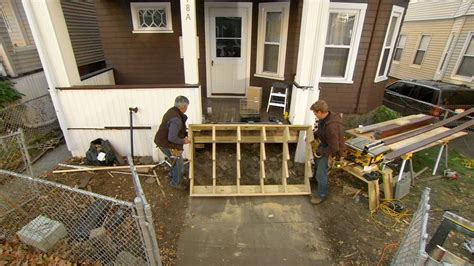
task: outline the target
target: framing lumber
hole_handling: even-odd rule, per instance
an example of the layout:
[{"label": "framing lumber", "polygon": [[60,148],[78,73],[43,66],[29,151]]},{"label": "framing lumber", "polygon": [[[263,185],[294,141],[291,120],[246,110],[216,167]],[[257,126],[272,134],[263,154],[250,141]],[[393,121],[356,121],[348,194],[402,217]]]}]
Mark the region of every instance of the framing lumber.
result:
[{"label": "framing lumber", "polygon": [[[309,195],[311,192],[309,180],[311,173],[311,148],[307,145],[305,152],[306,157],[305,160],[304,183],[300,184],[288,184],[287,180],[289,176],[288,162],[291,158],[290,157],[289,143],[297,143],[300,134],[312,134],[311,126],[274,125],[224,124],[220,125],[199,124],[201,125],[190,125],[188,136],[191,140],[189,161],[190,165],[189,175],[190,179],[190,196],[262,196],[285,195]],[[218,162],[217,155],[217,143],[236,143],[236,179],[234,185],[218,185],[216,171]],[[255,143],[259,144],[260,155],[259,164],[259,172],[256,178],[259,178],[259,184],[253,185],[242,185],[240,182],[242,172],[241,165],[242,154],[241,143]],[[194,169],[195,159],[195,149],[194,144],[200,144],[203,143],[212,143],[212,184],[206,185],[195,185],[195,173]],[[266,185],[265,182],[266,177],[265,164],[267,157],[265,148],[266,143],[282,143],[281,184],[275,185]]]},{"label": "framing lumber", "polygon": [[438,128],[447,125],[447,124],[460,119],[474,113],[474,108],[465,111],[461,113],[439,122],[419,129],[395,136],[389,138],[384,140],[383,141],[385,145],[389,145],[409,138],[432,130],[436,128]]},{"label": "framing lumber", "polygon": [[376,129],[374,133],[374,137],[377,139],[380,139],[388,137],[409,130],[415,129],[429,124],[433,122],[437,118],[430,116],[426,116],[424,117],[418,118],[410,120],[410,123],[408,123],[404,125],[389,125]]},{"label": "framing lumber", "polygon": [[[66,173],[75,172],[94,171],[110,170],[123,169],[128,169],[131,167],[129,166],[109,166],[105,167],[93,167],[81,169],[76,169],[60,170],[56,170],[52,172],[54,173]],[[135,168],[152,168],[156,166],[157,165],[135,165]]]},{"label": "framing lumber", "polygon": [[471,120],[461,125],[454,128],[433,136],[412,144],[389,153],[384,156],[384,161],[390,161],[401,156],[402,155],[412,152],[424,146],[440,140],[465,129],[474,125],[474,120]]},{"label": "framing lumber", "polygon": [[370,132],[375,130],[376,129],[389,125],[403,125],[410,122],[411,119],[414,119],[425,116],[424,114],[419,114],[415,115],[412,115],[392,120],[379,123],[358,128],[355,129],[356,133],[360,134]]}]

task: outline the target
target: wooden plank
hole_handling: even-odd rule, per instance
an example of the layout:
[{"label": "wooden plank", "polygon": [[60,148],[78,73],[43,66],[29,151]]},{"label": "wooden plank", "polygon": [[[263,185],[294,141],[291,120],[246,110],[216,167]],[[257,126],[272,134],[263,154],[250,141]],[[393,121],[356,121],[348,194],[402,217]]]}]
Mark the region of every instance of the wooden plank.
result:
[{"label": "wooden plank", "polygon": [[379,128],[382,127],[393,124],[399,125],[403,125],[407,123],[409,123],[410,119],[414,119],[422,117],[427,115],[422,114],[418,114],[416,115],[412,115],[399,118],[370,125],[361,127],[355,129],[355,132],[361,134],[369,132]]},{"label": "wooden plank", "polygon": [[370,211],[375,211],[379,205],[380,200],[379,197],[380,192],[379,191],[379,185],[378,180],[374,180],[376,181],[369,181],[368,184],[369,203],[369,207]]},{"label": "wooden plank", "polygon": [[448,125],[447,124],[460,119],[473,113],[474,113],[474,108],[470,108],[472,109],[466,110],[466,111],[434,124],[408,132],[404,134],[402,134],[385,139],[383,141],[385,145],[389,145],[418,135],[432,130],[443,126]]},{"label": "wooden plank", "polygon": [[393,171],[389,167],[385,166],[384,170],[379,172],[383,175],[382,176],[384,189],[384,199],[387,200],[393,199]]},{"label": "wooden plank", "polygon": [[[209,143],[213,142],[220,143],[235,143],[237,140],[236,136],[216,136],[214,141],[211,136],[195,136],[195,143]],[[259,143],[261,137],[259,136],[242,136],[241,144],[242,143]],[[267,138],[266,142],[269,143],[282,143],[284,140],[284,138],[280,136],[267,136]],[[292,143],[296,143],[298,141],[298,137],[296,136],[290,136],[288,140],[288,142]]]},{"label": "wooden plank", "polygon": [[215,143],[216,135],[216,131],[215,127],[212,127],[212,171],[213,189],[213,193],[215,193],[216,185],[216,141]]},{"label": "wooden plank", "polygon": [[307,128],[311,126],[292,125],[288,125],[266,124],[256,124],[252,125],[243,123],[244,124],[193,124],[189,125],[189,130],[195,131],[206,130],[210,130],[214,128],[219,131],[224,130],[236,130],[237,126],[241,128],[241,130],[250,131],[260,131],[262,127],[267,131],[278,130],[282,130],[286,128],[297,131],[309,129]]},{"label": "wooden plank", "polygon": [[465,129],[474,125],[474,120],[471,120],[461,125],[454,128],[420,141],[412,144],[400,149],[392,151],[384,156],[384,161],[389,161],[399,157],[400,156],[414,151],[424,146],[437,141],[454,134]]},{"label": "wooden plank", "polygon": [[194,185],[194,157],[195,153],[194,136],[192,131],[189,131],[188,134],[188,138],[190,141],[190,153],[188,158],[189,162],[189,170],[190,188],[190,194],[192,194]]},{"label": "wooden plank", "polygon": [[[82,169],[76,169],[60,170],[56,170],[52,172],[54,173],[66,173],[75,172],[94,171],[110,170],[123,169],[130,169],[130,166],[108,166],[106,167],[93,167]],[[135,168],[152,168],[156,166],[157,165],[135,165]]]},{"label": "wooden plank", "polygon": [[237,141],[236,146],[237,144],[236,150],[237,154],[236,158],[236,179],[237,189],[237,193],[240,193],[240,187],[241,171],[240,167],[241,159],[241,143],[240,145],[241,137],[241,132],[240,127],[237,127]]},{"label": "wooden plank", "polygon": [[374,133],[374,137],[377,139],[381,139],[384,138],[404,132],[408,130],[411,130],[430,124],[436,120],[436,118],[431,116],[428,116],[419,118],[413,119],[411,119],[409,123],[402,125],[389,125],[376,129]]},{"label": "wooden plank", "polygon": [[194,192],[192,196],[198,197],[219,196],[266,196],[289,195],[309,195],[311,192],[310,187],[304,184],[300,185],[287,185],[287,190],[285,193],[285,188],[281,185],[265,185],[265,191],[263,194],[259,185],[242,185],[240,189],[240,193],[237,192],[237,186],[217,186],[214,193],[212,186],[195,186]]}]

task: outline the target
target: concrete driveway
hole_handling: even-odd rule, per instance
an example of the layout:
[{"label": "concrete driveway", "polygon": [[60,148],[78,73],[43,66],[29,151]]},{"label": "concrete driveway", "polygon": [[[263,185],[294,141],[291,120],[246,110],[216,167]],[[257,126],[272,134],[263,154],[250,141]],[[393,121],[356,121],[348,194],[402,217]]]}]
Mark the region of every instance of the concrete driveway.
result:
[{"label": "concrete driveway", "polygon": [[277,197],[241,197],[219,198],[191,198],[186,216],[185,226],[178,242],[178,265],[325,265],[332,264],[323,232],[319,225],[321,220],[317,215],[316,208],[311,205],[307,196]]}]

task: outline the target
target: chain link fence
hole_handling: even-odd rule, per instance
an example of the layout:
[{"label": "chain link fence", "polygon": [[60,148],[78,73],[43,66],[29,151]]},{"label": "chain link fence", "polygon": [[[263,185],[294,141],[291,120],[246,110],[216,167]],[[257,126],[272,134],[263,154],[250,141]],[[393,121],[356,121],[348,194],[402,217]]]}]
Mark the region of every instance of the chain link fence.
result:
[{"label": "chain link fence", "polygon": [[16,132],[2,136],[0,136],[0,169],[4,169],[16,172],[25,172],[26,169],[30,175],[33,175],[29,153],[26,144],[23,132],[21,128]]},{"label": "chain link fence", "polygon": [[417,211],[413,214],[413,218],[405,236],[401,243],[399,248],[396,254],[392,260],[390,265],[424,265],[424,263],[427,259],[428,255],[425,250],[428,236],[427,231],[427,226],[430,206],[429,203],[429,198],[430,188],[425,188]]},{"label": "chain link fence", "polygon": [[22,242],[51,255],[55,255],[75,263],[102,265],[161,265],[150,207],[146,201],[135,170],[133,174],[137,196],[133,204],[90,192],[0,169],[0,234],[8,240],[19,238]]},{"label": "chain link fence", "polygon": [[[0,136],[10,136],[16,133],[21,129],[23,132],[25,142],[33,162],[38,157],[46,150],[53,148],[60,142],[62,135],[50,95],[48,94],[17,104],[9,106],[0,110]],[[14,154],[10,151],[8,156],[15,157],[20,157],[20,150],[17,150],[18,154]],[[1,167],[3,169],[11,169]]]}]

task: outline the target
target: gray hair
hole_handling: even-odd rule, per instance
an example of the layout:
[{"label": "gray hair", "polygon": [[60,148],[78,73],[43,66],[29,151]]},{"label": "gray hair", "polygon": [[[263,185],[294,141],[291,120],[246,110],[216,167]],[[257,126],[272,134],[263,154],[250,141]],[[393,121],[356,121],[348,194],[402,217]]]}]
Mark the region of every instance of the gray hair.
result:
[{"label": "gray hair", "polygon": [[189,105],[189,99],[184,96],[177,96],[175,99],[174,106],[179,109]]}]

